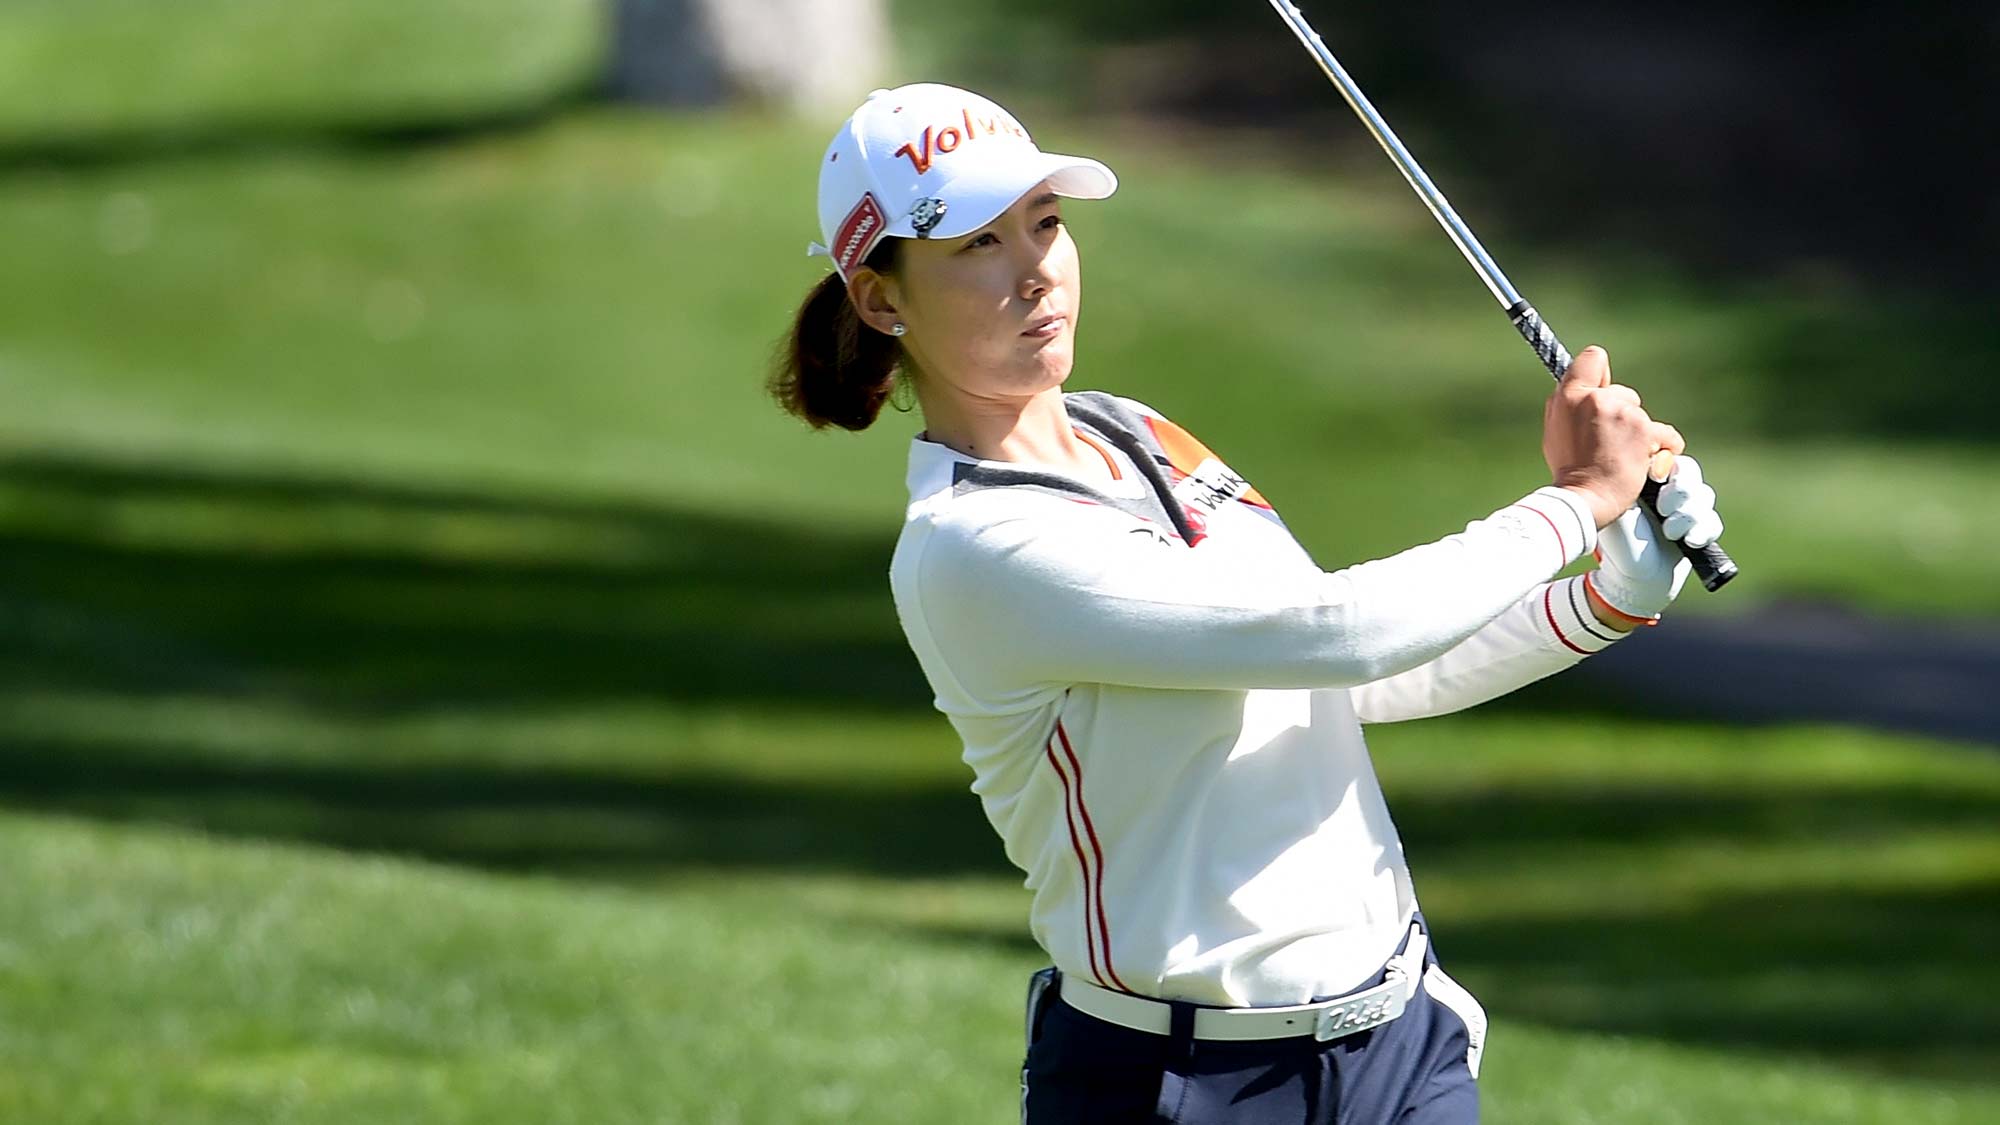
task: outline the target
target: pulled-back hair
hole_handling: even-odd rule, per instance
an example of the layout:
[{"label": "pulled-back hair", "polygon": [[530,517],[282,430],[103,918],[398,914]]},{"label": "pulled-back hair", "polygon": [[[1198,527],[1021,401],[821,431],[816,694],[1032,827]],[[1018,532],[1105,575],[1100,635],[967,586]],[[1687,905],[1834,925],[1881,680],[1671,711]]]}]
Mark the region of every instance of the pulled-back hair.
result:
[{"label": "pulled-back hair", "polygon": [[[903,354],[899,341],[866,325],[860,319],[839,272],[831,272],[808,295],[799,308],[793,326],[767,383],[771,394],[783,408],[818,429],[834,424],[854,432],[872,425],[891,393]],[[883,238],[864,263],[883,274],[893,270],[900,238]]]}]

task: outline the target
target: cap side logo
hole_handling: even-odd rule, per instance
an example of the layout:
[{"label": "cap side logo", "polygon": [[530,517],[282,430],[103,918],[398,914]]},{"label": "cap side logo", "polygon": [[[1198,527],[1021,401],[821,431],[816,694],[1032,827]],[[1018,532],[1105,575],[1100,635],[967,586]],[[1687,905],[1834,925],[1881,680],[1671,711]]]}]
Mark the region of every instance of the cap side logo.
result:
[{"label": "cap side logo", "polygon": [[881,236],[885,226],[884,212],[871,193],[864,193],[861,199],[849,213],[836,233],[832,247],[834,260],[840,273],[845,277],[858,264],[863,261]]}]

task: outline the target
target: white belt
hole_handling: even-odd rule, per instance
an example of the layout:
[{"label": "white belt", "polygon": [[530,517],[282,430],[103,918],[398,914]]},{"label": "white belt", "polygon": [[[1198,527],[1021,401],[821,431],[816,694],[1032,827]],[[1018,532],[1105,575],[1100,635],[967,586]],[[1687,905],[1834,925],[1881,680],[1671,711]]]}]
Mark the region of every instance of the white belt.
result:
[{"label": "white belt", "polygon": [[[1196,1008],[1192,1035],[1195,1039],[1236,1041],[1277,1039],[1312,1034],[1316,1040],[1326,1041],[1372,1028],[1400,1017],[1422,979],[1427,939],[1419,926],[1413,925],[1404,951],[1388,962],[1384,983],[1343,997],[1301,1005],[1243,1008]],[[1087,1015],[1128,1028],[1159,1035],[1170,1034],[1172,1009],[1167,1003],[1099,987],[1076,977],[1064,976],[1060,983],[1060,999]]]}]

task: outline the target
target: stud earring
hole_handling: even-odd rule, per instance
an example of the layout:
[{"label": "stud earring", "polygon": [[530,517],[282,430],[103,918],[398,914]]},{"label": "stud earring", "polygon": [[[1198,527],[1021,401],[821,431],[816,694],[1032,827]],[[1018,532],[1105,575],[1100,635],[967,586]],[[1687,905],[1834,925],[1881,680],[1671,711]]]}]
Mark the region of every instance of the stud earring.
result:
[{"label": "stud earring", "polygon": [[907,331],[906,326],[900,322],[895,322],[892,328],[892,336],[901,337],[905,335]]}]

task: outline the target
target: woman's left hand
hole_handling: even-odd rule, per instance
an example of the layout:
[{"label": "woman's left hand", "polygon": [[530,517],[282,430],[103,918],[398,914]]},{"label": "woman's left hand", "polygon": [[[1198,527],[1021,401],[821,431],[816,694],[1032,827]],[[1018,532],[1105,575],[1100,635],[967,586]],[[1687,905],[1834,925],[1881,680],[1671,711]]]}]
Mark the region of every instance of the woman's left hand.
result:
[{"label": "woman's left hand", "polygon": [[1652,622],[1679,593],[1692,567],[1683,554],[1664,539],[1678,540],[1691,547],[1702,547],[1718,538],[1723,528],[1713,488],[1703,483],[1699,463],[1684,455],[1675,458],[1673,469],[1659,492],[1660,523],[1636,505],[1601,531],[1597,553],[1600,567],[1588,577],[1589,588],[1606,604],[1633,622]]}]

